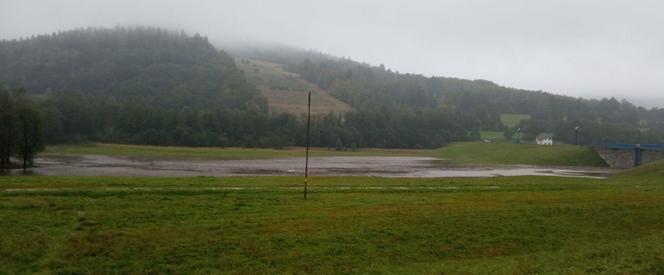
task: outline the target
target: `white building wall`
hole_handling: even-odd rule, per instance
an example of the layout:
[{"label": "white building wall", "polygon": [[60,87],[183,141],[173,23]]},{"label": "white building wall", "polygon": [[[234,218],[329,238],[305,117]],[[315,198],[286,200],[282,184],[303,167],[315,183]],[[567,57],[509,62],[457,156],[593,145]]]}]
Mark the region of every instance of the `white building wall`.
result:
[{"label": "white building wall", "polygon": [[551,139],[537,139],[536,142],[539,145],[553,145],[553,140]]}]

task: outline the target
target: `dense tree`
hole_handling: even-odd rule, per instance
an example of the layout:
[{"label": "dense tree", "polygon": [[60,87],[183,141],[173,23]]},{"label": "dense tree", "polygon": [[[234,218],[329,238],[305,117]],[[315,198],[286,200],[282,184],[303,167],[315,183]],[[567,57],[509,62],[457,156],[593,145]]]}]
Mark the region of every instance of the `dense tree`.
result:
[{"label": "dense tree", "polygon": [[16,102],[12,95],[7,91],[0,87],[0,171],[8,168],[14,147],[15,137],[15,114]]},{"label": "dense tree", "polygon": [[[11,87],[24,86],[44,119],[39,121],[37,113],[0,110],[0,120],[4,121],[0,138],[3,155],[17,154],[17,143],[5,146],[5,140],[15,141],[19,113],[35,125],[42,123],[46,143],[92,141],[159,145],[273,147],[304,145],[304,119],[293,114],[273,114],[258,89],[250,84],[229,55],[214,48],[205,37],[151,28],[117,28],[113,29],[82,29],[24,39],[0,41],[0,82]],[[664,110],[647,110],[617,99],[587,100],[555,95],[539,91],[527,91],[503,87],[488,81],[424,76],[394,72],[382,66],[374,67],[347,59],[277,46],[277,51],[235,51],[239,56],[272,61],[327,90],[330,94],[355,108],[351,112],[317,115],[312,118],[311,145],[332,148],[382,147],[397,148],[436,148],[450,142],[479,139],[481,130],[505,131],[506,139],[510,132],[499,120],[502,113],[530,114],[531,119],[522,122],[523,138],[531,139],[541,132],[553,132],[558,140],[571,142],[575,125],[582,124],[581,142],[585,144],[611,140],[664,142]],[[10,97],[0,93],[0,104],[7,104]],[[40,129],[24,128],[26,133]],[[38,147],[36,142],[22,144]],[[30,152],[21,154],[30,157]]]},{"label": "dense tree", "polygon": [[222,51],[217,50],[201,35],[190,36],[182,32],[174,32],[156,28],[127,28],[101,29],[89,28],[38,36],[27,39],[0,41],[0,82],[11,87],[24,87],[30,94],[44,94],[54,91],[69,94],[78,94],[86,96],[94,96],[96,101],[111,101],[116,104],[137,104],[171,110],[178,110],[185,107],[198,108],[256,108],[266,112],[266,101],[256,89],[247,84],[242,73],[235,65],[233,58]]},{"label": "dense tree", "polygon": [[515,131],[514,129],[509,127],[505,127],[503,133],[504,138],[509,141],[512,141],[513,137],[514,137]]},{"label": "dense tree", "polygon": [[24,91],[20,90],[11,92],[0,89],[0,169],[4,170],[11,167],[11,157],[15,156],[22,159],[22,166],[23,170],[32,165],[32,161],[36,153],[44,149],[42,125],[42,116],[40,112],[29,99],[25,97]]},{"label": "dense tree", "polygon": [[34,156],[40,151],[44,149],[42,121],[42,117],[38,110],[30,106],[24,106],[19,107],[16,113],[16,137],[15,142],[16,148],[15,150],[17,154],[22,160],[22,169],[25,171],[28,167],[33,165]]},{"label": "dense tree", "polygon": [[326,89],[335,97],[358,109],[373,109],[387,106],[419,110],[429,108],[445,108],[467,118],[461,125],[471,133],[473,129],[503,131],[505,126],[500,121],[500,114],[511,113],[526,114],[532,116],[532,121],[524,124],[524,139],[532,139],[541,132],[552,132],[556,134],[556,139],[570,143],[573,129],[566,126],[560,129],[560,125],[569,125],[581,122],[588,125],[583,132],[582,142],[586,144],[611,140],[664,142],[664,110],[639,108],[624,100],[611,99],[589,100],[552,94],[540,91],[530,91],[503,87],[486,80],[467,80],[443,77],[428,77],[412,74],[401,74],[387,69],[383,66],[372,66],[347,59],[334,57],[319,53],[284,47],[273,48],[236,48],[232,52],[245,58],[258,58],[282,64],[285,68]]}]

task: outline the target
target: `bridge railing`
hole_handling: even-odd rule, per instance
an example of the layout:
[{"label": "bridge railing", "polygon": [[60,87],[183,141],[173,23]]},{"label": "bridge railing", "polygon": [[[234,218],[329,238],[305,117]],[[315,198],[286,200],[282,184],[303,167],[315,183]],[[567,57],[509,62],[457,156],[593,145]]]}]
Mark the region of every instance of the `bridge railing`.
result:
[{"label": "bridge railing", "polygon": [[622,150],[636,150],[636,149],[652,151],[664,151],[664,144],[641,144],[619,143],[595,143],[590,146],[597,148],[615,149]]},{"label": "bridge railing", "polygon": [[624,150],[633,152],[633,166],[638,166],[642,164],[643,152],[648,151],[656,151],[660,152],[664,151],[664,144],[640,144],[618,143],[597,143],[597,144],[590,145],[594,147],[594,148],[599,149]]}]

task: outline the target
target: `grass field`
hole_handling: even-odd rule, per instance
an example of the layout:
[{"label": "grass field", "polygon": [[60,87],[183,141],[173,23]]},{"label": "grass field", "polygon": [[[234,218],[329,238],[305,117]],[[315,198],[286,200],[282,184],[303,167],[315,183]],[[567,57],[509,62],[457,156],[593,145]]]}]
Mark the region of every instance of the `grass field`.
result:
[{"label": "grass field", "polygon": [[[310,155],[314,157],[321,156],[401,156],[436,157],[444,159],[456,164],[497,165],[511,165],[515,164],[534,165],[598,166],[605,166],[605,164],[593,150],[585,147],[569,145],[543,146],[528,144],[464,142],[462,143],[454,143],[442,148],[433,150],[383,149],[362,149],[355,151],[339,151],[322,148],[314,148],[310,150]],[[216,148],[174,147],[91,143],[85,144],[50,146],[41,155],[50,156],[105,155],[110,156],[168,158],[237,159],[259,159],[293,157],[304,157],[304,148],[290,148],[281,150],[258,148]]]},{"label": "grass field", "polygon": [[[302,200],[301,178],[281,177],[237,178],[166,178],[72,177],[0,177],[0,273],[328,273],[503,273],[630,273],[655,274],[664,272],[664,180],[657,171],[664,171],[664,163],[657,163],[605,180],[544,177],[508,177],[485,179],[396,179],[349,177],[312,178],[310,200]],[[20,188],[53,188],[25,192]]]},{"label": "grass field", "polygon": [[503,125],[508,126],[506,127],[512,128],[518,125],[521,121],[522,120],[529,119],[531,115],[521,114],[501,114],[500,118]]},{"label": "grass field", "polygon": [[482,131],[481,130],[480,135],[482,139],[487,139],[495,141],[505,141],[504,133],[499,131]]},{"label": "grass field", "polygon": [[278,112],[303,113],[307,113],[307,104],[306,91],[312,91],[312,113],[321,114],[325,114],[331,112],[346,112],[351,110],[350,106],[336,99],[314,84],[302,79],[299,75],[284,71],[280,65],[268,62],[248,59],[239,59],[235,62],[245,73],[248,80],[258,87],[267,98],[270,106],[272,110]]},{"label": "grass field", "polygon": [[465,142],[463,143],[454,143],[437,150],[436,156],[460,164],[494,164],[498,165],[505,164],[549,165],[575,166],[579,165],[584,166],[606,166],[605,162],[591,149],[586,147],[570,145],[559,145],[545,146],[530,144],[493,143]]},{"label": "grass field", "polygon": [[[46,151],[40,154],[48,156],[51,155],[96,155],[142,157],[171,158],[199,158],[222,159],[259,159],[293,157],[304,157],[305,152],[304,148],[271,149],[259,148],[228,148],[206,147],[190,147],[133,145],[94,143],[82,144],[48,146]],[[430,150],[386,149],[360,149],[356,151],[343,151],[329,150],[325,148],[312,148],[309,155],[314,157],[319,156],[431,156],[434,152]]]}]

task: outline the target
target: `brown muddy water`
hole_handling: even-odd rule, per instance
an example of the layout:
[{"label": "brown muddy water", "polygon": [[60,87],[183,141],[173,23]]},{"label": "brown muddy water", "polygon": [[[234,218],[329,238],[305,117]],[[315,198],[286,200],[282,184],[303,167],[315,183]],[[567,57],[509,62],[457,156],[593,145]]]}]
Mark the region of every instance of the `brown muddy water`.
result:
[{"label": "brown muddy water", "polygon": [[[33,174],[41,175],[86,176],[163,176],[167,177],[188,176],[246,176],[269,175],[302,175],[304,170],[304,158],[289,158],[245,160],[163,159],[133,158],[89,155],[91,156],[50,156],[36,159],[37,167],[32,169]],[[439,159],[424,157],[314,157],[309,159],[309,174],[316,176],[367,176],[390,177],[423,177],[427,178],[446,177],[484,177],[507,176],[551,176],[604,178],[617,171],[607,168],[583,167],[571,167],[515,166],[456,166]]]}]

